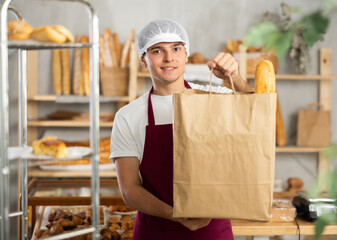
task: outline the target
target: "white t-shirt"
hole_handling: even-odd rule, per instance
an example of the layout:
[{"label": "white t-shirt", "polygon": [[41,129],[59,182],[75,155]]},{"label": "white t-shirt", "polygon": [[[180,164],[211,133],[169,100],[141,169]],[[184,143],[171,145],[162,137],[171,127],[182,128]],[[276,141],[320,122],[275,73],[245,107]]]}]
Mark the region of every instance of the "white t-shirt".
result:
[{"label": "white t-shirt", "polygon": [[[146,127],[148,124],[148,99],[149,91],[139,98],[120,109],[115,116],[111,137],[111,151],[110,160],[119,157],[137,157],[141,163],[144,149]],[[172,95],[162,96],[152,94],[151,98],[155,121],[155,125],[173,124],[173,110]],[[224,93],[229,93],[233,91],[225,87],[218,86],[210,88],[213,92]],[[209,85],[206,86],[190,83],[191,88],[200,90],[209,91]]]}]

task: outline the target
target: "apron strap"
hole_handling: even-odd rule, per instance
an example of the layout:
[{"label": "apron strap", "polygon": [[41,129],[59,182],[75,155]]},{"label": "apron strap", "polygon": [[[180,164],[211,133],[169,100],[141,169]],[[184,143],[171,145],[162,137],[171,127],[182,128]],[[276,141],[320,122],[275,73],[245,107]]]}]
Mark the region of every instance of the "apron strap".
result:
[{"label": "apron strap", "polygon": [[[153,110],[151,98],[151,94],[153,93],[153,85],[149,93],[148,102],[148,125],[152,125],[151,126],[155,125],[155,122]],[[187,81],[184,80],[184,84],[187,89],[191,89],[191,88]]]}]

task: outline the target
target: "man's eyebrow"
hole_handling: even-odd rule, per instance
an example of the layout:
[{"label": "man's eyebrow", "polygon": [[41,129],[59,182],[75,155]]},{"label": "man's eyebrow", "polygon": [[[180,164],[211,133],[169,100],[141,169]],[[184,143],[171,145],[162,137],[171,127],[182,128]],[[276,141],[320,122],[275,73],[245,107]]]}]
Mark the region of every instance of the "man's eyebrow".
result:
[{"label": "man's eyebrow", "polygon": [[157,49],[162,49],[162,47],[160,46],[153,46],[155,47],[151,47],[150,50]]}]

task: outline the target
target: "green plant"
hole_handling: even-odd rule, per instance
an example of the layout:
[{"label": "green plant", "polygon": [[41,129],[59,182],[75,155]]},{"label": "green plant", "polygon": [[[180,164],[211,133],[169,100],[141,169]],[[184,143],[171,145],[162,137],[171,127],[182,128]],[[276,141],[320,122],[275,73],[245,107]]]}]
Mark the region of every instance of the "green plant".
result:
[{"label": "green plant", "polygon": [[244,38],[244,45],[249,46],[262,47],[267,51],[273,50],[279,59],[283,59],[288,53],[290,57],[296,61],[296,68],[299,73],[305,73],[310,66],[311,61],[309,52],[309,48],[313,46],[317,41],[323,39],[329,24],[329,16],[336,8],[337,0],[323,0],[321,9],[303,16],[297,21],[293,21],[292,14],[297,14],[300,12],[298,8],[290,8],[287,4],[281,3],[282,14],[267,12],[263,14],[262,21],[250,27]]},{"label": "green plant", "polygon": [[[327,193],[329,198],[333,199],[337,199],[337,162],[335,162],[334,168],[329,172],[322,174],[313,188],[309,190],[309,194],[310,198],[315,198],[320,197],[327,184],[328,188],[328,192]],[[337,223],[337,214],[331,213],[325,213],[318,218],[315,222],[315,240],[319,239],[326,225],[333,223]],[[330,158],[336,160],[337,156],[337,144],[333,144],[321,153]],[[334,202],[337,208],[337,201]]]}]

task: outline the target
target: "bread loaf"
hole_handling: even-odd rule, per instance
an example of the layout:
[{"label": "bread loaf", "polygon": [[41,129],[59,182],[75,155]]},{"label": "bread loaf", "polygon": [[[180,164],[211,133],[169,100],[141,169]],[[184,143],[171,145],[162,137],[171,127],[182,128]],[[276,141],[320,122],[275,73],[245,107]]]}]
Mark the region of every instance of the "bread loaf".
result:
[{"label": "bread loaf", "polygon": [[10,21],[7,25],[8,31],[7,36],[8,34],[8,39],[19,40],[27,40],[34,29],[31,25],[24,21],[20,20],[15,20],[14,21]]},{"label": "bread loaf", "polygon": [[[276,81],[274,68],[272,62],[268,60],[262,60],[257,66],[255,74],[255,92],[258,93],[275,93],[276,91]],[[279,101],[277,98],[276,120],[276,141],[278,146],[285,146],[286,144],[286,139],[283,121],[280,106]]]},{"label": "bread loaf", "polygon": [[46,137],[39,140],[35,140],[32,145],[33,147],[34,154],[39,155],[48,155],[62,158],[67,156],[66,146],[64,142],[60,140],[55,137]]},{"label": "bread loaf", "polygon": [[286,141],[285,130],[283,121],[282,117],[281,110],[279,102],[279,98],[277,98],[277,102],[276,117],[276,142],[278,146],[284,146],[286,145]]},{"label": "bread loaf", "polygon": [[258,93],[275,93],[276,91],[276,82],[274,68],[272,62],[268,60],[263,60],[257,65],[255,75],[255,92]]},{"label": "bread loaf", "polygon": [[52,63],[53,75],[53,79],[54,91],[56,95],[61,95],[62,93],[62,85],[61,81],[62,77],[61,66],[61,53],[59,49],[56,49],[52,51]]},{"label": "bread loaf", "polygon": [[112,39],[112,34],[109,28],[106,28],[104,32],[104,40],[107,44],[108,45],[109,53],[111,57],[112,65],[112,67],[116,67],[118,66],[118,62],[117,57],[115,50],[115,46],[113,38]]},{"label": "bread loaf", "polygon": [[63,95],[70,95],[71,84],[70,79],[70,71],[69,54],[69,50],[67,49],[62,49],[61,52],[62,71],[62,89]]}]

